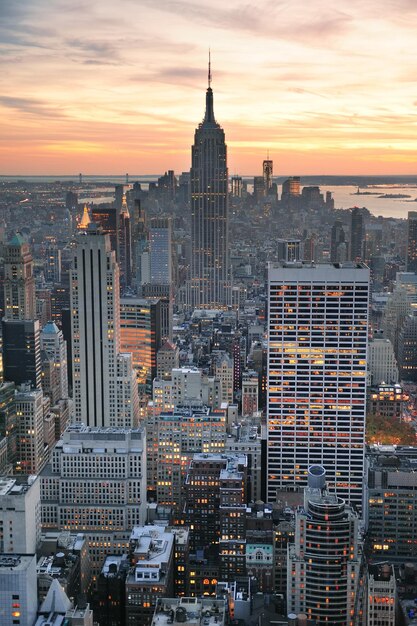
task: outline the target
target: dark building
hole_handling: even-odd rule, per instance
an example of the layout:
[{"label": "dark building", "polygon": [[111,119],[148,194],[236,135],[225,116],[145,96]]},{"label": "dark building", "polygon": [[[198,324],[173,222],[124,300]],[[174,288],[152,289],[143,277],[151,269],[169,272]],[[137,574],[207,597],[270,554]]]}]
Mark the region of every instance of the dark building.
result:
[{"label": "dark building", "polygon": [[12,382],[5,382],[0,385],[0,441],[3,437],[7,437],[7,457],[8,463],[14,465],[17,458],[17,419],[15,401],[15,384]]},{"label": "dark building", "polygon": [[362,260],[363,256],[363,241],[364,237],[363,216],[359,208],[355,206],[352,210],[351,223],[351,261],[357,261]]},{"label": "dark building", "polygon": [[17,385],[30,382],[31,386],[38,388],[41,386],[41,369],[40,336],[39,322],[36,320],[10,320],[2,319],[3,352],[4,380],[13,382]]},{"label": "dark building", "polygon": [[111,249],[116,252],[116,258],[119,259],[119,211],[121,210],[116,208],[118,207],[105,208],[93,206],[91,213],[91,217],[93,221],[101,226],[104,234],[108,234],[110,238]]},{"label": "dark building", "polygon": [[132,280],[132,250],[131,227],[131,221],[129,211],[127,205],[125,196],[123,196],[122,203],[122,207],[119,216],[119,256],[120,282],[121,288],[130,287]]},{"label": "dark building", "polygon": [[194,560],[199,557],[206,560],[207,567],[212,561],[218,565],[217,579],[232,581],[245,574],[245,545],[246,487],[247,457],[243,455],[230,455],[198,453],[194,455],[189,467],[186,479],[186,494],[185,517],[190,530],[190,551],[194,556]]},{"label": "dark building", "polygon": [[407,271],[412,272],[417,272],[417,211],[408,211],[407,230],[407,260],[406,265]]},{"label": "dark building", "polygon": [[196,130],[194,144],[192,148],[191,189],[191,243],[192,247],[191,264],[191,274],[189,304],[193,307],[202,308],[217,308],[226,306],[229,302],[227,285],[229,269],[228,252],[228,185],[227,152],[224,131],[215,120],[213,106],[213,92],[211,86],[211,74],[209,65],[208,88],[206,94],[206,108],[204,118]]},{"label": "dark building", "polygon": [[98,585],[96,597],[94,605],[94,616],[96,621],[102,626],[124,626],[125,622],[125,583],[129,567],[129,563],[127,555],[112,555],[106,557],[103,567],[98,578]]},{"label": "dark building", "polygon": [[345,245],[345,234],[341,220],[337,219],[334,223],[332,227],[331,234],[331,242],[330,259],[332,263],[340,262],[347,259],[341,259],[341,253],[342,255],[341,246],[342,244]]}]

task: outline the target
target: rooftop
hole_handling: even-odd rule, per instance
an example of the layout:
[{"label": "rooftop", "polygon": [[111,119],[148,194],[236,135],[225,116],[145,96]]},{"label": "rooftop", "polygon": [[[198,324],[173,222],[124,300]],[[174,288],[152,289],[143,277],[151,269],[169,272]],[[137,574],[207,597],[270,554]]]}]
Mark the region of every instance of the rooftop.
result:
[{"label": "rooftop", "polygon": [[157,604],[151,626],[162,626],[170,624],[174,626],[181,624],[185,624],[188,626],[224,626],[226,619],[226,608],[224,600],[181,597],[183,598],[159,598]]}]

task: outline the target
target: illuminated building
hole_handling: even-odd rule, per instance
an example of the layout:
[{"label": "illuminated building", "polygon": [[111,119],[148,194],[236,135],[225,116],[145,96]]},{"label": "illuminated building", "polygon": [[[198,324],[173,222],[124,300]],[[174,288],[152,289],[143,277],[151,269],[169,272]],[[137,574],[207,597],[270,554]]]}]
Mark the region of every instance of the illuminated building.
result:
[{"label": "illuminated building", "polygon": [[217,564],[219,568],[218,574],[221,580],[232,582],[246,573],[245,541],[246,495],[245,489],[246,483],[247,459],[246,455],[197,453],[193,455],[187,471],[185,484],[186,492],[185,514],[186,522],[190,529],[190,552],[195,554],[200,550],[210,549],[218,552]]},{"label": "illuminated building", "polygon": [[268,281],[269,318],[267,416],[268,440],[267,473],[267,502],[275,501],[277,490],[297,491],[306,485],[308,466],[318,464],[328,467],[328,486],[353,504],[361,506],[364,451],[366,400],[366,372],[369,269],[362,265],[306,265],[295,263],[270,265]]},{"label": "illuminated building", "polygon": [[417,382],[417,310],[413,310],[412,314],[406,316],[398,337],[398,360],[401,380],[412,381]]},{"label": "illuminated building", "polygon": [[121,554],[127,547],[131,528],[144,523],[146,512],[146,439],[143,429],[95,428],[74,425],[69,427],[53,450],[50,462],[41,472],[40,479],[42,531],[67,531],[84,533],[88,542],[93,576],[98,577],[106,554]]},{"label": "illuminated building", "polygon": [[120,299],[120,336],[121,352],[132,353],[132,364],[136,371],[137,381],[148,394],[152,393],[152,382],[157,372],[157,352],[161,345],[160,308],[160,301],[140,298],[127,298]]},{"label": "illuminated building", "polygon": [[283,182],[282,187],[282,195],[281,200],[287,202],[292,200],[290,199],[299,198],[301,191],[300,186],[300,177],[292,176]]},{"label": "illuminated building", "polygon": [[382,384],[370,390],[368,402],[368,413],[373,415],[401,420],[403,416],[404,407],[409,400],[409,394],[405,393],[399,384],[393,385]]},{"label": "illuminated building", "polygon": [[45,448],[44,418],[49,410],[49,399],[43,396],[42,389],[31,389],[30,385],[21,385],[15,393],[15,403],[17,422],[17,452],[16,473],[27,475],[33,475],[38,474],[45,464],[47,460],[47,451]]},{"label": "illuminated building", "polygon": [[302,252],[301,241],[298,239],[278,239],[277,243],[278,253],[278,258],[280,261],[287,262],[302,261]]},{"label": "illuminated building", "polygon": [[350,249],[351,253],[350,257],[352,261],[360,261],[363,257],[364,226],[363,225],[363,216],[358,207],[354,207],[352,210],[351,221],[351,242]]},{"label": "illuminated building", "polygon": [[35,297],[35,286],[33,272],[33,261],[29,246],[22,238],[19,234],[15,234],[13,238],[6,245],[4,251],[4,313],[6,319],[21,320],[34,320],[36,316]]},{"label": "illuminated building", "polygon": [[73,266],[71,272],[71,307],[74,408],[75,420],[90,426],[130,427],[137,423],[138,415],[138,400],[131,355],[127,353],[122,353],[120,341],[120,313],[119,270],[115,257],[115,252],[111,250],[109,238],[94,224],[90,224],[87,230],[80,231],[73,256]]},{"label": "illuminated building", "polygon": [[122,288],[130,286],[132,281],[132,250],[131,227],[131,221],[125,195],[123,194],[122,204],[119,216],[119,228],[118,232],[119,240],[119,253],[118,260],[120,271],[120,283]]},{"label": "illuminated building", "polygon": [[31,625],[35,623],[38,605],[37,592],[36,563],[36,554],[16,554],[0,554],[0,605],[1,609],[0,618],[0,622],[2,626],[13,626],[14,624]]},{"label": "illuminated building", "polygon": [[417,538],[413,530],[417,524],[417,447],[372,445],[367,451],[366,458],[364,511],[369,547],[374,558],[380,558],[399,563],[409,561],[417,558]]},{"label": "illuminated building", "polygon": [[223,308],[229,303],[227,282],[229,278],[228,237],[228,186],[227,149],[223,130],[215,120],[213,106],[213,92],[211,86],[211,73],[209,64],[208,87],[206,94],[206,108],[204,118],[196,130],[192,154],[191,177],[191,256],[190,305],[195,308]]},{"label": "illuminated building", "polygon": [[243,185],[242,177],[236,175],[231,177],[231,193],[232,197],[236,197],[240,198],[242,197]]},{"label": "illuminated building", "polygon": [[294,544],[289,546],[287,570],[287,611],[297,614],[301,613],[318,626],[330,625],[351,626],[356,623],[355,617],[361,559],[361,552],[358,540],[358,516],[334,492],[330,493],[326,486],[326,472],[323,467],[315,465],[309,468],[308,484],[304,492],[304,507],[296,510]]},{"label": "illuminated building", "polygon": [[407,254],[406,267],[408,272],[417,272],[417,212],[413,211],[408,211],[407,230]]},{"label": "illuminated building", "polygon": [[396,579],[393,565],[387,562],[368,565],[367,588],[366,626],[395,626],[396,622]]},{"label": "illuminated building", "polygon": [[126,579],[126,605],[125,622],[126,626],[140,624],[144,626],[150,625],[158,598],[172,597],[174,589],[174,553],[175,535],[169,529],[154,525],[150,526],[134,527],[130,537],[130,547],[129,554],[131,568]]},{"label": "illuminated building", "polygon": [[[157,478],[156,490],[158,504],[171,506],[177,511],[182,511],[184,502],[184,483],[190,461],[196,452],[207,453],[222,453],[224,449],[226,436],[226,419],[223,411],[213,411],[201,405],[178,406],[171,412],[161,413],[155,420],[147,419],[147,431],[149,435],[148,452],[148,470],[155,467]],[[149,475],[149,482],[155,480]]]}]

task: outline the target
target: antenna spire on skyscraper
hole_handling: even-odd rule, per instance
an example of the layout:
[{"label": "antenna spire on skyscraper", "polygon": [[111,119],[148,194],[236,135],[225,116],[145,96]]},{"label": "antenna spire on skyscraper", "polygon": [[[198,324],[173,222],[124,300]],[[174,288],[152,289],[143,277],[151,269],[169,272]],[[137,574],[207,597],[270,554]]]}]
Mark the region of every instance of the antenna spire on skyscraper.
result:
[{"label": "antenna spire on skyscraper", "polygon": [[211,69],[211,51],[209,47],[209,54],[208,71],[208,86],[210,89],[211,85],[212,78]]}]

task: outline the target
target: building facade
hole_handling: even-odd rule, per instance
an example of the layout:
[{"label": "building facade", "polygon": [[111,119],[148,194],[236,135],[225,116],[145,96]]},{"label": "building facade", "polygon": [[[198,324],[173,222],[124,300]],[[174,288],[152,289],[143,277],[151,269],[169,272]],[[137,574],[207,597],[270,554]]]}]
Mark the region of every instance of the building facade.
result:
[{"label": "building facade", "polygon": [[204,119],[195,132],[194,144],[192,148],[191,181],[191,274],[189,303],[196,308],[223,308],[229,303],[228,292],[229,267],[228,252],[228,186],[227,149],[223,130],[215,120],[213,106],[213,92],[211,86],[211,75],[209,70],[209,83],[206,95],[206,107]]},{"label": "building facade", "polygon": [[366,401],[366,376],[369,269],[363,266],[304,265],[300,264],[281,264],[269,267],[268,288],[269,316],[267,418],[268,437],[267,456],[267,476],[268,501],[275,501],[277,490],[298,490],[306,484],[308,466],[320,463],[328,468],[329,487],[352,503],[361,506],[364,451]]}]

